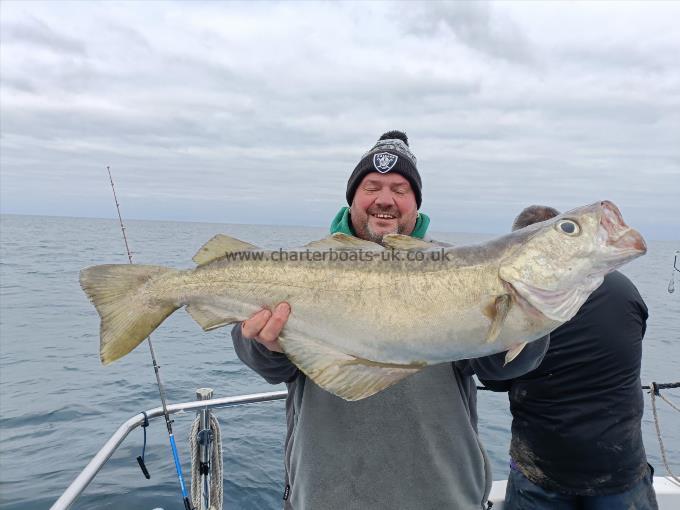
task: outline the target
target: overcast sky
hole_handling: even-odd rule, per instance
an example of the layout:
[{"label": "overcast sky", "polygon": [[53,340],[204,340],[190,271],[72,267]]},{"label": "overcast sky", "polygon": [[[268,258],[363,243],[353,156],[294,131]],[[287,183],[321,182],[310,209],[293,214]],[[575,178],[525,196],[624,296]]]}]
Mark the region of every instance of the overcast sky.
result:
[{"label": "overcast sky", "polygon": [[651,238],[680,239],[680,2],[375,3],[68,2],[1,2],[0,7],[0,129],[0,211],[7,213],[108,217],[116,215],[105,169],[110,164],[125,217],[134,218],[324,226],[343,204],[347,178],[362,155],[385,130],[406,130],[424,182],[422,211],[430,214],[436,231],[497,232],[508,230],[515,214],[526,205],[543,202],[563,210],[608,198],[618,204],[627,222]]}]

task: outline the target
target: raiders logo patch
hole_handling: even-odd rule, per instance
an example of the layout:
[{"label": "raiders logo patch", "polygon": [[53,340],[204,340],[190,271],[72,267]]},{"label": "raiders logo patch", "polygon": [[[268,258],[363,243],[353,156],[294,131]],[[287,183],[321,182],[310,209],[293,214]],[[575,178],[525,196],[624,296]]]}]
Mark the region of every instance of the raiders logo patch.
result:
[{"label": "raiders logo patch", "polygon": [[374,166],[378,172],[382,173],[386,173],[390,171],[395,165],[398,159],[398,156],[385,152],[374,154],[373,158],[373,162]]}]

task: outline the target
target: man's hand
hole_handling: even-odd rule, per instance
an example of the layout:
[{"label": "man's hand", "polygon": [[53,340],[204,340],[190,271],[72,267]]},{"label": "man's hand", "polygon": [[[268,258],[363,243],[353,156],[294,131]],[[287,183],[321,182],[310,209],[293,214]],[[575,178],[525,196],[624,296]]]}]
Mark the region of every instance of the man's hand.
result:
[{"label": "man's hand", "polygon": [[273,312],[266,309],[261,310],[253,315],[241,324],[242,332],[243,337],[255,340],[264,346],[270,351],[284,353],[278,341],[278,336],[285,325],[288,319],[290,312],[290,304],[282,302],[275,307]]}]

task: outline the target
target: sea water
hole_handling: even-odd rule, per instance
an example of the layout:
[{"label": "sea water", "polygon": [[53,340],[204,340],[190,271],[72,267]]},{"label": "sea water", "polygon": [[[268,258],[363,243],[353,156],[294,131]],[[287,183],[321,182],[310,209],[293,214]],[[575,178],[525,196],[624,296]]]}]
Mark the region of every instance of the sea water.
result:
[{"label": "sea water", "polygon": [[[0,508],[28,510],[49,508],[115,430],[131,416],[159,405],[158,391],[146,343],[107,368],[99,363],[99,318],[78,284],[78,270],[89,265],[128,262],[117,220],[3,215],[0,224]],[[281,508],[283,488],[283,446],[285,423],[283,401],[219,410],[224,450],[224,508],[257,509]],[[234,354],[228,327],[205,334],[184,311],[171,315],[152,336],[169,403],[194,400],[197,387],[212,387],[216,397],[284,389],[267,383],[241,363]],[[143,432],[133,431],[74,505],[75,509],[124,509],[183,508],[163,419],[155,419],[149,427],[145,458],[152,479],[145,480],[135,460],[142,452]],[[680,242],[649,242],[649,254],[622,268],[639,289],[651,312],[643,350],[642,383],[680,381],[680,293],[667,293],[674,253]],[[269,249],[298,246],[327,235],[325,229],[317,228],[144,221],[128,221],[127,232],[135,262],[188,268],[198,247],[216,233],[225,233]],[[510,418],[506,394],[479,393],[480,434],[492,461],[495,480],[507,477]],[[680,416],[663,402],[658,402],[662,436],[675,473],[680,472]],[[651,463],[663,474],[658,444],[648,397],[643,422],[644,443]],[[189,466],[188,432],[195,413],[174,415],[174,429],[187,479]],[[491,236],[433,233],[434,238],[460,245],[483,241]],[[678,403],[680,390],[663,393]]]}]

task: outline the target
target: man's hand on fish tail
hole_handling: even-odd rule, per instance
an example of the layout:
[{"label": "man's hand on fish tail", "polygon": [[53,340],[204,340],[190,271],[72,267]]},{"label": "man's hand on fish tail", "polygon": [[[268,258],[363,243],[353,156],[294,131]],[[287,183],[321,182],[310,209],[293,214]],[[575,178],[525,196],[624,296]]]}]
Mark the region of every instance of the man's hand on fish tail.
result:
[{"label": "man's hand on fish tail", "polygon": [[290,304],[282,302],[275,307],[273,312],[267,309],[261,310],[253,315],[241,324],[243,338],[253,339],[263,345],[269,350],[275,352],[283,352],[278,340],[279,335],[286,323],[290,313]]}]

